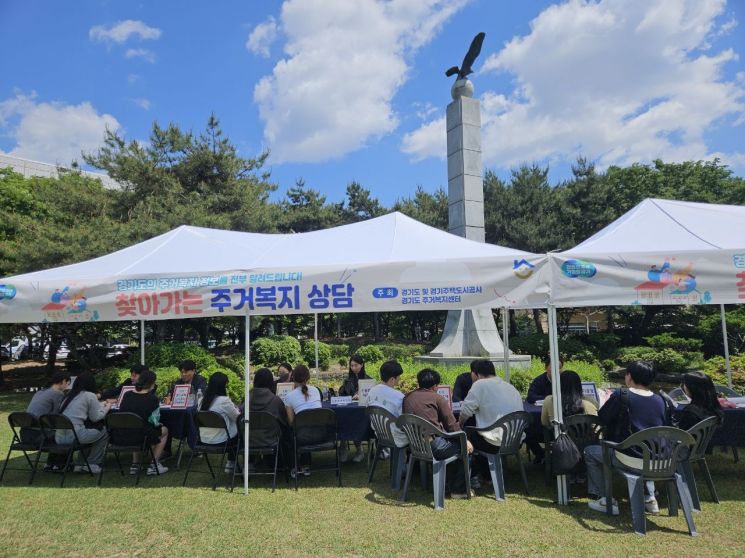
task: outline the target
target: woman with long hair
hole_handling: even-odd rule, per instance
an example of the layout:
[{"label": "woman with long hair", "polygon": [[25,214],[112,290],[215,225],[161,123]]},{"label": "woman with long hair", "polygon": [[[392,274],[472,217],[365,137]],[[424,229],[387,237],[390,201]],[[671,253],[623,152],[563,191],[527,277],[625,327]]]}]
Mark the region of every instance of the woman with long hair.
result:
[{"label": "woman with long hair", "polygon": [[711,416],[716,416],[721,424],[724,417],[723,411],[718,399],[713,381],[710,377],[700,372],[689,372],[684,374],[681,386],[684,392],[691,400],[689,404],[680,411],[676,412],[673,418],[674,425],[686,431],[699,422]]},{"label": "woman with long hair", "polygon": [[[292,426],[298,413],[312,409],[318,409],[322,407],[320,389],[307,385],[310,378],[310,371],[305,365],[297,365],[292,372],[292,377],[295,389],[287,394],[285,401],[285,405],[287,413],[288,423]],[[302,473],[306,476],[310,475],[310,454],[301,454],[299,461],[302,466]],[[298,439],[304,443],[310,443],[316,440],[309,438]],[[294,476],[299,473],[292,469],[291,476],[296,477]]]},{"label": "woman with long hair", "polygon": [[[355,354],[350,358],[348,375],[341,387],[339,391],[339,396],[352,396],[354,400],[359,398],[359,380],[371,378],[366,373],[364,361],[361,355]],[[356,463],[363,461],[365,457],[362,448],[361,441],[354,441],[355,451],[352,461]],[[341,449],[340,456],[340,460],[345,463],[348,459],[348,443],[343,443]]]},{"label": "woman with long hair", "polygon": [[286,362],[283,362],[279,364],[277,369],[278,377],[277,383],[284,383],[292,381],[292,372],[293,368],[292,365]]},{"label": "woman with long hair", "polygon": [[200,437],[203,442],[210,444],[220,444],[228,440],[228,461],[225,468],[226,473],[231,474],[235,467],[237,451],[238,434],[237,421],[240,411],[227,394],[228,376],[221,372],[215,372],[210,376],[200,409],[217,413],[223,417],[227,425],[228,434],[222,429],[200,427]]},{"label": "woman with long hair", "polygon": [[[66,416],[73,425],[78,439],[81,443],[94,445],[86,453],[91,473],[96,474],[100,473],[108,436],[102,422],[111,407],[111,401],[99,402],[96,392],[97,390],[94,376],[89,372],[82,372],[77,378],[72,388],[63,401],[59,412]],[[56,442],[66,444],[74,441],[73,433],[68,431],[56,431],[55,436]],[[79,455],[75,468],[75,472],[87,472],[83,458]]]},{"label": "woman with long hair", "polygon": [[[563,370],[560,375],[562,411],[563,417],[579,414],[597,415],[598,409],[595,403],[587,399],[583,398],[581,378],[575,371],[569,370]],[[553,398],[550,394],[544,401],[541,416],[541,421],[544,426],[550,426],[553,419]]]}]

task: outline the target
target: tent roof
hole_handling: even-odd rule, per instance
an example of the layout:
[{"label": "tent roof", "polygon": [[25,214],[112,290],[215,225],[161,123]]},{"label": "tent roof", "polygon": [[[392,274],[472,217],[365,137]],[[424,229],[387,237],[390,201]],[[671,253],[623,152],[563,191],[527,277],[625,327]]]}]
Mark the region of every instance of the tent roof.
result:
[{"label": "tent roof", "polygon": [[603,254],[716,250],[745,248],[745,207],[648,198],[643,201],[625,214],[588,239],[562,254]]},{"label": "tent roof", "polygon": [[525,252],[465,239],[421,223],[397,211],[380,217],[357,223],[312,232],[293,234],[269,234],[238,232],[184,225],[164,234],[104,256],[83,262],[9,278],[17,281],[84,280],[102,276],[149,274],[207,273],[227,270],[274,269],[308,266],[360,265],[380,263],[479,258],[511,258],[533,255]]}]

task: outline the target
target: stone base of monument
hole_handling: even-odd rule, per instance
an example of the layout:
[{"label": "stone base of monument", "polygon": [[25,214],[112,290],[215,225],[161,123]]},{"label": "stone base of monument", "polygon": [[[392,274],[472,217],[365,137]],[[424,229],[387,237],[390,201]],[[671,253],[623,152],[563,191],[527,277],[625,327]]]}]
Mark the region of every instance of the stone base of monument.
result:
[{"label": "stone base of monument", "polygon": [[[477,359],[487,359],[493,362],[496,369],[504,369],[504,360],[503,355],[478,356],[431,356],[431,355],[415,357],[414,361],[422,364],[423,368],[430,365],[438,365],[448,367],[456,367],[463,368],[464,372],[468,371],[470,362]],[[531,365],[531,355],[522,355],[510,354],[509,357],[510,368],[529,368]]]}]

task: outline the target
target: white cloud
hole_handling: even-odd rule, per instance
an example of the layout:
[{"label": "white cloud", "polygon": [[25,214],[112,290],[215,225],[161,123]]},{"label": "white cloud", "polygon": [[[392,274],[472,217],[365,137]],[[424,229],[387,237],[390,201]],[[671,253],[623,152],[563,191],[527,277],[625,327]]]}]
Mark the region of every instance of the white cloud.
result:
[{"label": "white cloud", "polygon": [[146,98],[134,98],[130,100],[137,106],[142,109],[148,111],[151,107],[151,101]]},{"label": "white cloud", "polygon": [[246,42],[246,48],[255,54],[268,58],[270,55],[270,47],[277,37],[278,31],[278,27],[274,18],[270,16],[267,21],[260,24],[255,27],[250,34]]},{"label": "white cloud", "polygon": [[131,36],[136,36],[141,40],[155,40],[159,39],[162,33],[160,29],[148,26],[144,22],[136,20],[125,20],[119,22],[108,28],[103,25],[97,25],[92,27],[89,31],[89,38],[94,41],[113,42],[120,44],[125,43]]},{"label": "white cloud", "polygon": [[141,80],[141,76],[137,74],[132,73],[127,76],[127,80],[129,84],[133,84],[136,83]]},{"label": "white cloud", "polygon": [[[722,78],[724,65],[738,57],[732,50],[703,54],[708,38],[722,32],[716,21],[724,11],[723,0],[603,0],[591,3],[572,0],[546,9],[532,21],[530,34],[515,38],[486,60],[480,72],[506,72],[515,76],[514,88],[508,96],[486,91],[482,96],[482,137],[484,162],[506,168],[527,161],[570,160],[585,154],[602,166],[660,159],[671,161],[708,158],[713,155],[706,146],[705,133],[712,125],[735,125],[745,112],[745,86]],[[401,149],[416,159],[432,156],[445,157],[444,141],[425,136],[445,136],[444,125],[438,128],[430,123],[405,136]]]},{"label": "white cloud", "polygon": [[407,59],[436,34],[448,18],[465,4],[467,0],[429,0],[418,2],[406,0],[287,0],[281,10],[281,27],[287,39],[284,47],[285,57],[276,64],[271,75],[264,76],[255,87],[254,95],[264,127],[264,137],[275,161],[313,162],[341,156],[360,148],[369,140],[393,132],[399,121],[391,105],[392,98],[408,77]]},{"label": "white cloud", "polygon": [[118,130],[121,124],[110,114],[99,114],[89,102],[83,102],[78,105],[67,105],[60,103],[37,103],[35,93],[28,95],[17,93],[15,97],[0,101],[0,130],[15,139],[15,146],[8,154],[24,158],[53,163],[68,164],[74,160],[80,160],[82,151],[92,151],[102,146],[105,129]]},{"label": "white cloud", "polygon": [[128,49],[125,53],[125,58],[129,59],[132,58],[141,58],[146,61],[150,63],[155,63],[155,54],[151,51],[147,49]]}]

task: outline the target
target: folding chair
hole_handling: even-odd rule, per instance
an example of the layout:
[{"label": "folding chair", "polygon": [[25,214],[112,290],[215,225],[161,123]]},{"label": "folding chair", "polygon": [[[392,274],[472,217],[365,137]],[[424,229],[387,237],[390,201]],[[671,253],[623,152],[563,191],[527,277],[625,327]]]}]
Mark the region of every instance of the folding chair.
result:
[{"label": "folding chair", "polygon": [[701,506],[693,470],[692,463],[697,462],[707,484],[712,498],[714,502],[719,503],[718,497],[709,468],[706,462],[706,452],[715,431],[720,425],[718,417],[712,416],[696,424],[687,431],[694,438],[695,442],[691,450],[691,454],[688,460],[681,462],[680,472],[681,472],[690,492],[694,510],[701,511]]},{"label": "folding chair", "polygon": [[[185,486],[195,455],[199,454],[203,454],[209,471],[196,471],[202,473],[208,473],[212,476],[213,482],[213,490],[216,490],[217,484],[217,478],[209,459],[209,455],[220,455],[220,461],[218,471],[222,471],[230,443],[230,437],[228,427],[222,415],[212,411],[198,411],[194,418],[197,429],[197,442],[194,447],[190,456],[182,485]],[[215,444],[207,443],[202,440],[201,428],[206,428],[224,430],[226,441]]]},{"label": "folding chair", "polygon": [[[663,482],[667,485],[669,516],[676,516],[678,511],[678,500],[680,500],[687,523],[689,533],[692,537],[697,535],[693,517],[693,507],[690,492],[682,477],[677,471],[688,459],[696,440],[686,431],[671,427],[664,426],[645,429],[631,435],[623,441],[618,443],[602,440],[600,444],[602,448],[606,503],[606,514],[612,515],[612,474],[614,470],[622,474],[627,480],[634,531],[638,534],[646,535],[646,524],[644,498],[644,481]],[[614,468],[612,464],[612,450],[619,451],[636,447],[643,455],[639,460],[640,467],[637,472],[624,468]]]},{"label": "folding chair", "polygon": [[[29,486],[33,483],[41,453],[40,449],[43,441],[43,434],[40,427],[38,419],[32,414],[24,412],[13,412],[8,417],[8,422],[12,431],[13,435],[11,442],[0,477],[1,482],[9,463],[11,452],[16,451],[22,452],[30,469]],[[38,452],[35,461],[32,461],[27,452]],[[10,468],[9,470],[26,470]]]},{"label": "folding chair", "polygon": [[481,455],[487,459],[496,499],[501,502],[506,499],[502,460],[513,454],[517,460],[523,482],[525,493],[529,494],[528,482],[525,468],[520,455],[520,448],[524,433],[532,421],[530,413],[523,411],[517,411],[503,416],[492,424],[483,428],[466,427],[470,430],[477,433],[502,428],[502,442],[500,447],[495,446],[495,452],[488,452],[476,449],[475,453]]},{"label": "folding chair", "polygon": [[[465,432],[445,433],[428,421],[412,414],[403,414],[397,419],[396,424],[406,435],[409,441],[410,455],[401,501],[405,501],[407,497],[415,461],[432,464],[433,478],[434,508],[439,511],[444,509],[444,498],[446,482],[446,469],[447,465],[459,459],[463,460],[467,498],[471,498],[470,473]],[[430,442],[433,435],[447,439],[458,439],[460,443],[460,453],[442,460],[438,460],[434,457]]]},{"label": "folding chair", "polygon": [[[65,465],[60,483],[60,487],[64,487],[64,482],[68,471],[72,463],[72,459],[75,451],[79,451],[85,464],[85,468],[88,472],[90,476],[94,476],[88,460],[88,454],[94,443],[83,443],[79,440],[73,424],[67,416],[60,414],[47,414],[40,416],[39,421],[43,436],[43,440],[40,449],[41,452],[65,454]],[[56,442],[56,432],[67,432],[71,434],[72,441],[63,443]]]},{"label": "folding chair", "polygon": [[[125,475],[120,458],[120,452],[141,452],[141,461],[136,476],[135,487],[139,484],[140,478],[148,453],[154,464],[156,460],[152,448],[147,439],[148,425],[139,415],[129,412],[112,412],[107,415],[105,422],[109,436],[107,442],[105,453],[113,452],[121,475]],[[98,481],[98,486],[101,486],[104,470],[103,465]],[[159,467],[156,467],[156,474],[160,475]]]},{"label": "folding chair", "polygon": [[371,406],[366,409],[366,413],[369,417],[372,428],[375,434],[375,440],[373,452],[373,458],[368,477],[368,483],[372,482],[374,474],[379,458],[379,450],[382,448],[389,448],[391,456],[390,462],[391,480],[391,488],[397,491],[401,489],[401,478],[405,470],[407,447],[397,447],[392,428],[396,423],[396,417],[384,408],[376,406]]},{"label": "folding chair", "polygon": [[293,428],[294,464],[295,470],[295,490],[298,490],[298,478],[300,474],[298,466],[298,455],[302,453],[314,453],[324,451],[334,450],[336,466],[335,468],[317,469],[317,471],[327,471],[334,470],[338,478],[338,485],[342,486],[341,465],[337,427],[336,415],[331,409],[311,409],[295,414]]},{"label": "folding chair", "polygon": [[[238,460],[244,453],[245,426],[247,422],[249,429],[249,455],[271,455],[274,459],[273,471],[264,473],[254,472],[253,475],[273,475],[272,492],[276,490],[276,482],[279,458],[281,451],[281,441],[282,431],[278,420],[268,412],[250,412],[246,422],[243,415],[239,416],[238,421],[239,438],[238,443],[238,456],[236,460],[236,465],[233,471],[230,488],[232,493],[235,483],[235,479],[239,471]],[[244,462],[243,474],[250,476],[249,465]]]}]

